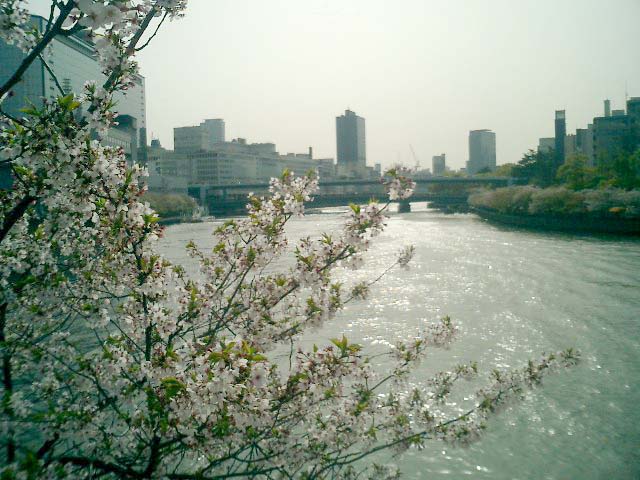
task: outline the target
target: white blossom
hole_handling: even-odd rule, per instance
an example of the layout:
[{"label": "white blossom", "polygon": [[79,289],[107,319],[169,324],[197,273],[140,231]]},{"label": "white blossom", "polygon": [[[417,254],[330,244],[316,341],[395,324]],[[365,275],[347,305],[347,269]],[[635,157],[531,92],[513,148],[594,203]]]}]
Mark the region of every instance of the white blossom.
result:
[{"label": "white blossom", "polygon": [[[427,322],[421,335],[399,343],[389,353],[389,371],[376,371],[364,347],[343,337],[307,349],[298,345],[299,333],[325,323],[344,307],[342,285],[332,280],[335,269],[361,266],[372,240],[384,231],[387,204],[352,205],[339,231],[290,241],[285,235],[288,220],[300,215],[319,187],[316,173],[298,177],[289,171],[271,182],[269,196],[249,195],[247,217],[227,220],[212,233],[213,249],[204,253],[192,243],[186,247],[200,267],[200,276],[193,278],[158,254],[157,240],[164,233],[157,216],[144,200],[146,170],[138,165],[128,167],[121,149],[106,147],[92,137],[113,124],[112,100],[114,92],[126,89],[136,65],[127,46],[147,14],[179,17],[187,2],[178,0],[100,1],[78,0],[70,21],[96,31],[100,62],[110,80],[103,85],[87,82],[83,92],[48,102],[18,125],[8,120],[0,128],[0,157],[10,165],[15,181],[12,189],[1,195],[0,224],[9,226],[0,241],[0,308],[4,340],[2,347],[12,373],[13,389],[4,393],[0,417],[3,445],[17,441],[17,461],[0,467],[0,474],[9,478],[160,478],[173,476],[200,478],[231,473],[236,476],[294,477],[305,471],[319,478],[341,475],[350,479],[364,471],[375,478],[395,478],[397,469],[359,464],[351,468],[342,465],[354,453],[392,446],[398,453],[432,438],[459,443],[476,437],[490,412],[526,386],[533,386],[556,365],[574,363],[575,352],[548,355],[518,371],[495,373],[463,418],[441,408],[455,381],[476,375],[474,368],[466,364],[437,376],[422,389],[406,387],[412,370],[429,348],[449,345],[458,330],[448,316],[435,324]],[[2,2],[0,22],[3,37],[28,44],[21,1]],[[407,199],[416,185],[396,168],[387,178],[390,199]],[[367,282],[351,290],[351,298],[375,294]],[[405,267],[413,254],[413,246],[402,251],[396,263]],[[292,253],[293,261],[279,269],[276,260]],[[289,364],[279,362],[282,348],[287,349]]]}]

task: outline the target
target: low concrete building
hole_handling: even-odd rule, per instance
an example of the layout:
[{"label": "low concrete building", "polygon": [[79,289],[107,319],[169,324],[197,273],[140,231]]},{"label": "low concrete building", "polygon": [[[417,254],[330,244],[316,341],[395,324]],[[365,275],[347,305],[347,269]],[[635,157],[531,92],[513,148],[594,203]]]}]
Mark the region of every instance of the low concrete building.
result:
[{"label": "low concrete building", "polygon": [[538,148],[538,152],[548,152],[552,151],[555,147],[555,137],[546,137],[542,138],[539,138]]},{"label": "low concrete building", "polygon": [[[300,175],[312,170],[318,171],[321,179],[330,180],[336,178],[336,169],[333,159],[313,159],[311,148],[307,154],[289,153],[281,156],[277,151],[274,143],[247,143],[246,139],[239,138],[229,142],[221,142],[204,149],[182,149],[178,151],[170,151],[163,148],[157,140],[152,141],[152,145],[147,150],[150,176],[172,177],[184,179],[186,185],[191,186],[267,183],[271,178],[280,176],[285,169]],[[182,189],[184,183],[176,181],[162,181],[155,179],[150,184],[150,188],[172,188],[176,186]]]}]

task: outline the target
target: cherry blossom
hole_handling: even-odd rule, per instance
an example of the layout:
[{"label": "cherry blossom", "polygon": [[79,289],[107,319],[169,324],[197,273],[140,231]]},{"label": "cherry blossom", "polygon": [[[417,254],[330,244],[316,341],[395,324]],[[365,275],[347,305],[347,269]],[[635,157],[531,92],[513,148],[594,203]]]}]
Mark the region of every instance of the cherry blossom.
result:
[{"label": "cherry blossom", "polygon": [[[299,177],[290,172],[272,180],[268,196],[248,195],[246,217],[227,220],[212,232],[212,248],[204,252],[191,242],[186,248],[200,266],[200,275],[192,277],[158,253],[157,241],[164,234],[157,215],[144,200],[146,171],[139,165],[127,166],[122,150],[101,145],[93,133],[105,131],[113,123],[112,94],[126,88],[136,67],[133,57],[143,32],[158,16],[181,17],[186,1],[136,1],[91,2],[58,2],[58,29],[79,28],[94,29],[107,79],[102,85],[88,81],[83,90],[27,110],[23,119],[4,117],[0,123],[0,160],[10,167],[14,187],[0,192],[0,354],[3,363],[0,414],[0,470],[3,478],[139,478],[200,479],[227,477],[304,478],[353,477],[364,473],[375,478],[396,478],[396,468],[368,464],[362,460],[380,448],[401,452],[430,440],[464,443],[477,438],[491,413],[526,388],[535,386],[555,367],[574,364],[579,356],[573,350],[545,356],[519,370],[491,373],[486,387],[474,393],[464,415],[446,409],[446,399],[459,382],[481,374],[475,364],[458,365],[413,389],[409,385],[413,369],[431,348],[445,347],[460,333],[448,316],[435,323],[425,318],[423,333],[400,342],[383,354],[389,359],[386,369],[375,370],[365,345],[356,344],[342,335],[306,349],[299,344],[300,333],[324,324],[340,312],[346,303],[375,293],[375,282],[364,282],[349,291],[333,278],[338,269],[360,267],[372,241],[384,232],[389,202],[351,206],[340,231],[298,239],[286,238],[287,221],[302,214],[322,182],[314,172]],[[20,2],[3,2],[4,38],[25,37]],[[386,176],[390,199],[407,199],[416,185],[396,168]],[[407,246],[393,265],[407,266],[414,252]],[[46,49],[47,35],[38,35],[34,49]]]}]

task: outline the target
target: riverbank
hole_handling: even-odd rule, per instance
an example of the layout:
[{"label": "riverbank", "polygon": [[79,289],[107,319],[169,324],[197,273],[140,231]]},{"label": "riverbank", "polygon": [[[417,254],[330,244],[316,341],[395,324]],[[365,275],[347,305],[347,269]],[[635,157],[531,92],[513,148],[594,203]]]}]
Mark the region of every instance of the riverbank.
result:
[{"label": "riverbank", "polygon": [[525,214],[521,215],[507,214],[484,208],[472,207],[471,212],[476,214],[482,218],[491,222],[531,229],[588,233],[602,233],[640,236],[640,220],[629,218],[595,217],[587,214],[559,215],[537,215]]},{"label": "riverbank", "polygon": [[477,192],[469,197],[469,205],[472,211],[486,220],[526,228],[549,230],[634,235],[640,235],[640,191],[627,191],[619,189],[599,189],[575,191],[561,186],[542,189],[530,186],[504,188],[488,191]]},{"label": "riverbank", "polygon": [[213,220],[216,217],[210,216],[199,217],[179,216],[174,216],[170,217],[165,217],[167,218],[160,217],[158,223],[165,226],[179,224],[199,223],[206,222]]}]

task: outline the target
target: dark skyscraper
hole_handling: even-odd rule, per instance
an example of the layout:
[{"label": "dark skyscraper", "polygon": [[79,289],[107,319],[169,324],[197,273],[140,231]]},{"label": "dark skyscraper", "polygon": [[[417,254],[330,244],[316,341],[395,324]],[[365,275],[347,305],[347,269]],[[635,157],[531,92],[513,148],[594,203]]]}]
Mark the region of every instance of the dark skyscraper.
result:
[{"label": "dark skyscraper", "polygon": [[565,110],[557,110],[555,113],[555,143],[554,164],[555,170],[564,163],[565,157],[565,148],[566,126]]},{"label": "dark skyscraper", "polygon": [[627,113],[633,120],[636,124],[640,124],[640,97],[632,97],[627,100]]},{"label": "dark skyscraper", "polygon": [[441,176],[445,174],[446,170],[446,156],[443,152],[443,154],[432,157],[432,171],[434,176]]},{"label": "dark skyscraper", "polygon": [[350,110],[346,110],[344,115],[336,117],[337,160],[338,165],[347,167],[362,168],[366,167],[365,119],[360,117]]},{"label": "dark skyscraper", "polygon": [[596,164],[605,164],[613,162],[616,156],[620,154],[630,154],[640,147],[640,97],[632,97],[627,100],[627,110],[626,115],[623,110],[613,110],[609,116],[599,117],[594,118],[593,143]]}]

